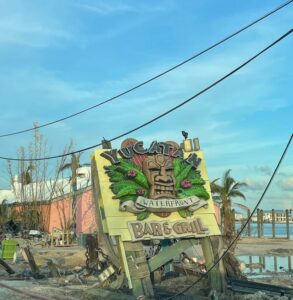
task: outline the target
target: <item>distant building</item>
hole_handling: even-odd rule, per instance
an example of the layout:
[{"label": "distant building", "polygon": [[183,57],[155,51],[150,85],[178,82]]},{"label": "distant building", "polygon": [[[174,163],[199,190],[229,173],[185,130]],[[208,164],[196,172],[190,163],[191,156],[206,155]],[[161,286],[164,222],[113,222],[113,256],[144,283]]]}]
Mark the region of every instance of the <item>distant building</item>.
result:
[{"label": "distant building", "polygon": [[[278,223],[285,223],[286,221],[286,210],[274,210],[275,214],[275,222]],[[266,223],[272,223],[273,219],[272,214],[272,210],[263,210],[263,221]],[[288,210],[289,214],[289,222],[293,222],[293,210],[291,209]],[[257,214],[254,214],[252,218],[253,223],[254,222],[257,222]]]},{"label": "distant building", "polygon": [[[275,222],[280,223],[285,223],[286,221],[286,211],[284,210],[275,210]],[[292,222],[293,221],[292,218],[292,209],[290,209],[288,210],[289,216],[289,222]]]},{"label": "distant building", "polygon": [[239,212],[235,212],[234,217],[235,215],[235,221],[239,221],[243,220],[243,214]]},{"label": "distant building", "polygon": [[273,222],[272,221],[272,211],[263,211],[263,221],[269,223]]},{"label": "distant building", "polygon": [[[12,186],[10,190],[0,190],[0,205],[4,202],[14,211],[18,212],[22,210],[23,206],[29,202],[31,191],[35,190],[39,187],[36,185],[42,185],[40,196],[34,200],[34,204],[37,204],[43,216],[43,230],[50,233],[54,227],[60,229],[64,227],[66,222],[67,223],[71,221],[73,216],[72,209],[72,188],[70,182],[70,178],[66,178],[55,181],[51,180],[44,182],[27,184],[24,188],[19,181],[17,175],[14,178],[14,189]],[[92,233],[97,231],[96,211],[95,202],[92,195],[91,176],[91,169],[88,165],[77,169],[76,214],[76,233]],[[22,201],[20,195],[21,191],[27,192],[26,197],[27,201]],[[52,195],[52,185],[56,186]]]}]

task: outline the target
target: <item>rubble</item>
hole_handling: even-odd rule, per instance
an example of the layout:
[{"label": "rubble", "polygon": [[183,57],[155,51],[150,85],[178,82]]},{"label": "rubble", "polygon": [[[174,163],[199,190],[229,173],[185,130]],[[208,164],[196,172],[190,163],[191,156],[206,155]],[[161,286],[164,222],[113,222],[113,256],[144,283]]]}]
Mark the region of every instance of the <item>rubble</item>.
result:
[{"label": "rubble", "polygon": [[[89,238],[86,248],[71,243],[67,248],[55,242],[51,246],[51,235],[42,235],[41,238],[24,239],[19,237],[14,238],[18,245],[14,260],[0,260],[0,280],[8,282],[14,287],[21,286],[31,286],[29,290],[44,295],[50,299],[66,299],[70,300],[79,299],[87,300],[102,299],[134,299],[131,294],[125,274],[118,268],[112,264],[110,259],[99,246],[95,238]],[[205,263],[201,255],[196,255],[190,252],[184,253],[153,273],[154,290],[160,299],[173,295],[193,284],[200,277],[205,276],[197,285],[191,288],[185,293],[186,297],[192,297],[196,295],[197,299],[208,299],[210,292]],[[253,295],[234,295],[234,300],[264,300],[271,299],[286,300],[286,297],[271,298],[260,292]],[[58,233],[54,238],[66,241],[66,236]]]}]

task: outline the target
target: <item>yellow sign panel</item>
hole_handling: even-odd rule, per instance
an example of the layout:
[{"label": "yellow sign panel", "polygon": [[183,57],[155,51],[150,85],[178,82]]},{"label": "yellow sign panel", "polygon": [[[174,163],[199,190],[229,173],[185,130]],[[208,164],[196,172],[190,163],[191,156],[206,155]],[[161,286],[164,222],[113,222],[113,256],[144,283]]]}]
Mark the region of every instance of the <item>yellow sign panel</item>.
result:
[{"label": "yellow sign panel", "polygon": [[199,237],[215,235],[221,235],[216,220],[205,163],[203,152],[185,148],[188,152],[183,150],[175,142],[154,142],[146,149],[141,141],[129,139],[122,144],[121,150],[114,150],[100,149],[95,151],[92,157],[93,165],[95,194],[100,208],[100,214],[103,221],[103,230],[111,236],[121,236],[121,241],[131,241],[147,239],[158,239],[188,237]]}]

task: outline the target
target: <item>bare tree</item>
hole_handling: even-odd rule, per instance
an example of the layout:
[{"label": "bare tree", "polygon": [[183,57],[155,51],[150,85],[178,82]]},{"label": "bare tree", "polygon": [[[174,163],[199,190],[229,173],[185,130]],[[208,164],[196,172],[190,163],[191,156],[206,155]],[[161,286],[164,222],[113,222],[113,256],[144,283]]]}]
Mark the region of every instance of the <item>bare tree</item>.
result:
[{"label": "bare tree", "polygon": [[[34,123],[33,139],[26,148],[23,146],[18,149],[18,158],[21,160],[16,163],[11,161],[7,161],[7,169],[11,184],[12,189],[16,199],[22,204],[18,212],[19,218],[22,222],[24,227],[30,229],[44,229],[49,220],[51,205],[44,206],[45,201],[50,204],[53,199],[60,195],[61,186],[65,184],[65,181],[60,167],[64,165],[66,159],[65,155],[55,162],[55,166],[49,163],[48,160],[35,160],[41,157],[45,157],[49,155],[48,145],[45,137],[39,132],[38,125]],[[65,154],[71,151],[73,146],[72,141],[68,146],[66,146],[63,152]],[[28,158],[33,159],[30,161],[24,161],[23,158]]]},{"label": "bare tree", "polygon": [[71,171],[71,178],[70,178],[72,193],[72,226],[74,231],[76,231],[76,220],[77,200],[77,170],[80,166],[81,168],[80,161],[80,157],[82,153],[80,152],[81,153],[71,155],[71,160],[69,163],[65,163],[60,167],[60,171],[65,171],[63,170],[70,169]]}]

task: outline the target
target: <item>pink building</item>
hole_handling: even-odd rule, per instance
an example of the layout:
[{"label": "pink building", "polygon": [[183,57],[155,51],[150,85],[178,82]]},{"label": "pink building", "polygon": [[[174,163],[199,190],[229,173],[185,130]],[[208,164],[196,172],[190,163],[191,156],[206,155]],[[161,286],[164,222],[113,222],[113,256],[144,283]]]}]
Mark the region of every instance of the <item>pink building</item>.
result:
[{"label": "pink building", "polygon": [[[72,194],[70,193],[60,197],[56,198],[49,202],[45,201],[40,203],[36,206],[38,211],[41,209],[41,213],[43,220],[43,224],[42,229],[46,232],[52,232],[53,228],[63,229],[65,228],[69,228],[69,226],[72,222]],[[76,219],[77,233],[92,233],[97,231],[96,212],[96,207],[92,195],[92,191],[91,187],[87,187],[78,191],[77,192]],[[19,212],[24,204],[17,202],[12,205],[12,209]]]}]

